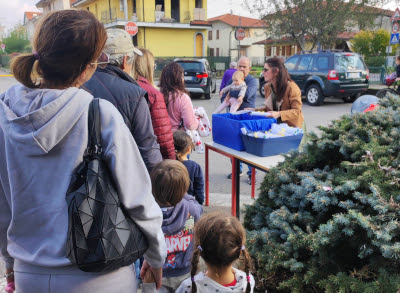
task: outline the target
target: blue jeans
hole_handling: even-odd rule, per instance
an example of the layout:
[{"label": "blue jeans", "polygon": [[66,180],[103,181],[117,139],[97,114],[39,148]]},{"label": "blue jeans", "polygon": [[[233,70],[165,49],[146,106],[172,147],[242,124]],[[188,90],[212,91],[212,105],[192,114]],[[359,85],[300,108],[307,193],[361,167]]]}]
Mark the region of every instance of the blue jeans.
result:
[{"label": "blue jeans", "polygon": [[[247,165],[248,167],[247,175],[250,176],[252,175],[252,167],[249,165]],[[242,173],[243,169],[242,162],[239,163],[240,169],[240,173]]]}]

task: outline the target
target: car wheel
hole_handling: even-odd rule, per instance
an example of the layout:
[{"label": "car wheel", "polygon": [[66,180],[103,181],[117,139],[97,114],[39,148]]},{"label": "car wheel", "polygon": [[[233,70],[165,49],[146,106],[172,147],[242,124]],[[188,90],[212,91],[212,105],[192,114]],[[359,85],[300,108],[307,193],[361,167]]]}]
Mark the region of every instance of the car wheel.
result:
[{"label": "car wheel", "polygon": [[360,93],[352,96],[344,97],[342,98],[345,103],[353,103],[360,95]]},{"label": "car wheel", "polygon": [[211,99],[211,91],[212,91],[211,87],[211,83],[208,85],[207,92],[205,92],[205,99],[209,99],[207,100]]},{"label": "car wheel", "polygon": [[265,97],[265,91],[264,87],[266,82],[264,82],[260,84],[259,91],[261,96],[264,97]]},{"label": "car wheel", "polygon": [[312,85],[308,87],[306,93],[306,99],[309,105],[310,104],[312,106],[318,106],[322,104],[324,99],[322,92],[319,86],[317,85]]}]

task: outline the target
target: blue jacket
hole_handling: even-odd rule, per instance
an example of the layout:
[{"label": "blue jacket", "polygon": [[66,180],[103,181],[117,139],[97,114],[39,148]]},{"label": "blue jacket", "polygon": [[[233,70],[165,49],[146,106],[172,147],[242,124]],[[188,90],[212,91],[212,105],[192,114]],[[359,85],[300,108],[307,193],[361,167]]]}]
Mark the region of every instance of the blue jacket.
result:
[{"label": "blue jacket", "polygon": [[109,101],[118,109],[136,142],[143,160],[149,172],[158,163],[162,161],[160,150],[153,128],[149,108],[146,101],[147,94],[146,91],[139,87],[135,80],[116,66],[108,65],[104,70],[98,67],[90,80],[84,84],[83,88],[87,89],[95,98],[101,98]]},{"label": "blue jacket", "polygon": [[204,181],[202,169],[200,165],[196,162],[191,160],[186,160],[181,162],[184,164],[188,171],[190,180],[190,185],[188,190],[188,194],[189,194],[195,197],[195,198],[199,204],[203,204],[204,200]]},{"label": "blue jacket", "polygon": [[186,194],[182,200],[175,207],[161,208],[163,215],[162,229],[164,233],[167,249],[167,257],[163,269],[163,277],[172,277],[181,276],[191,271],[191,259],[193,251],[193,231],[194,223],[201,217],[203,210],[195,198],[190,195]]},{"label": "blue jacket", "polygon": [[225,87],[232,78],[234,72],[238,70],[234,68],[230,68],[225,71],[221,82],[220,91]]},{"label": "blue jacket", "polygon": [[[246,94],[245,95],[242,103],[238,110],[242,110],[245,108],[255,108],[256,97],[258,85],[258,81],[252,76],[251,75],[247,75],[244,80],[247,86]],[[226,94],[224,94],[221,99],[221,104],[224,98],[225,98]],[[232,78],[228,83],[229,86],[232,82]]]}]

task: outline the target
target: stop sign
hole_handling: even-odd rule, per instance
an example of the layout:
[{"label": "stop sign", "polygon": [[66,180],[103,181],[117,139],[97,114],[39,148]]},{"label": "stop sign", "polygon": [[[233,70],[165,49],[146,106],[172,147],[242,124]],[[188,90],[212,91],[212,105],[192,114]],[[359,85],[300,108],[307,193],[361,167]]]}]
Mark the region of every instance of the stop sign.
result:
[{"label": "stop sign", "polygon": [[245,30],[242,28],[240,28],[236,30],[235,34],[235,38],[240,41],[241,39],[242,41],[245,37]]},{"label": "stop sign", "polygon": [[137,34],[138,30],[138,26],[133,22],[129,22],[125,25],[125,29],[130,35],[135,36]]}]

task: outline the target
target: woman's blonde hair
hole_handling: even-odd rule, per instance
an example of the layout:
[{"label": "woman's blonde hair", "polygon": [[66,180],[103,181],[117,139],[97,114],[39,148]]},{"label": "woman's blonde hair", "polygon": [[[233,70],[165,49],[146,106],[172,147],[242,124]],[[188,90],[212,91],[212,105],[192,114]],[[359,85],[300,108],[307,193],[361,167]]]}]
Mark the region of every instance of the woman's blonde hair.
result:
[{"label": "woman's blonde hair", "polygon": [[139,49],[143,54],[143,56],[136,56],[134,61],[133,72],[133,76],[137,81],[139,77],[140,76],[144,78],[154,87],[156,87],[153,80],[154,68],[155,63],[153,54],[148,50],[143,48],[139,48]]}]

